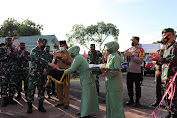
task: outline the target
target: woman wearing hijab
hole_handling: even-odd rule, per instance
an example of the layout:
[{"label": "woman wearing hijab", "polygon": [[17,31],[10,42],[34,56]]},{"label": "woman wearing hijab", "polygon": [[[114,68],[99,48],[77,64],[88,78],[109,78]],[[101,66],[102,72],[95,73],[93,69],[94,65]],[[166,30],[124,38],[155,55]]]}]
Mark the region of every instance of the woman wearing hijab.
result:
[{"label": "woman wearing hijab", "polygon": [[[125,118],[124,112],[123,101],[123,84],[121,71],[115,71],[111,72],[112,71],[106,71],[105,85],[106,93],[106,117],[109,118]],[[109,54],[106,66],[106,68],[116,69],[120,69],[121,70],[121,59],[119,55],[117,53],[118,48],[119,50],[119,45],[116,41],[112,41],[105,44],[107,51]]]},{"label": "woman wearing hijab", "polygon": [[[89,65],[87,61],[83,56],[79,54],[80,48],[79,46],[74,46],[69,49],[68,50],[68,51],[73,59],[73,61],[71,67],[65,70],[65,74],[69,74],[76,71],[79,73],[80,79],[80,83],[82,87],[81,104],[80,108],[80,112],[81,113],[77,114],[81,116],[77,118],[85,118],[93,112],[98,112],[99,110],[98,98],[97,93],[95,82],[95,76],[87,71],[86,71],[89,67]],[[51,65],[52,67],[52,64],[48,64]]]}]

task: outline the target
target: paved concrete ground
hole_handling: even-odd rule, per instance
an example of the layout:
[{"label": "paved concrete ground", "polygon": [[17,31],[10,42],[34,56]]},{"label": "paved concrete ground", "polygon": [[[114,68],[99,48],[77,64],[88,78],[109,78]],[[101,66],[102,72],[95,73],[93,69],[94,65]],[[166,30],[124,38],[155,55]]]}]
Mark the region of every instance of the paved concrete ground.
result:
[{"label": "paved concrete ground", "polygon": [[[58,101],[56,97],[52,97],[52,99],[45,98],[44,108],[45,107],[47,111],[48,112],[44,113],[38,112],[37,109],[38,105],[37,94],[35,96],[35,102],[33,102],[33,113],[31,114],[27,114],[26,112],[27,108],[27,104],[25,99],[24,98],[20,100],[18,101],[19,105],[9,105],[5,107],[4,108],[0,107],[0,118],[74,118],[76,117],[75,113],[79,112],[80,106],[81,89],[80,82],[78,81],[72,81],[71,84],[71,101],[70,108],[66,110],[63,107],[59,108],[54,107],[57,103]],[[125,104],[125,114],[126,118],[148,118],[152,112],[155,108],[151,106],[155,99],[155,88],[154,77],[153,77],[149,75],[145,77],[144,78],[142,89],[142,97],[140,101],[141,102],[141,106],[139,108],[135,108],[131,106],[126,106]],[[100,91],[99,102],[100,112],[91,114],[89,118],[104,118],[106,109],[106,106],[104,102],[105,98],[104,80],[103,76],[101,79],[100,77]],[[123,74],[124,96],[124,100],[127,101],[128,99],[126,84],[126,73]],[[159,116],[165,116],[167,112],[165,109],[161,109]],[[1,104],[2,100],[0,97],[0,102]],[[24,93],[23,96],[24,97]]]}]

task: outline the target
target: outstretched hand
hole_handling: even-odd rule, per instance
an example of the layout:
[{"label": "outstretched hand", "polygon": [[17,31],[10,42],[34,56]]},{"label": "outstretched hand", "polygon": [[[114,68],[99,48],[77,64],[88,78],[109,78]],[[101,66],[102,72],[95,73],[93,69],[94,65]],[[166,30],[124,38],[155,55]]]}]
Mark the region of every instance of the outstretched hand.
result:
[{"label": "outstretched hand", "polygon": [[153,57],[148,60],[154,61],[158,61],[160,57],[158,53],[153,54],[155,53],[150,53],[150,56]]}]

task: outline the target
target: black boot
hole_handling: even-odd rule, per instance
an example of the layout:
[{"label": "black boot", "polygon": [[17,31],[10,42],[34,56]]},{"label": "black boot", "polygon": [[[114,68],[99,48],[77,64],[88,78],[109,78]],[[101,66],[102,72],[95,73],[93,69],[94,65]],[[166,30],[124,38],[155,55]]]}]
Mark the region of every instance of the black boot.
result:
[{"label": "black boot", "polygon": [[14,99],[18,99],[17,100],[21,98],[21,92],[18,92],[18,94],[16,98]]},{"label": "black boot", "polygon": [[139,107],[140,106],[139,99],[140,98],[136,98],[136,101],[134,105],[132,106],[136,107]]},{"label": "black boot", "polygon": [[32,113],[32,102],[28,102],[28,106],[27,113]]},{"label": "black boot", "polygon": [[3,101],[2,102],[1,107],[3,107],[7,106],[7,97],[3,97]]},{"label": "black boot", "polygon": [[130,97],[130,100],[126,102],[126,105],[130,105],[134,104],[134,102],[133,97]]},{"label": "black boot", "polygon": [[48,97],[50,100],[51,96],[50,98],[50,92],[47,92]]},{"label": "black boot", "polygon": [[25,98],[27,101],[28,96],[27,98],[27,93],[25,93]]},{"label": "black boot", "polygon": [[46,111],[43,106],[43,102],[44,101],[40,100],[39,101],[38,111],[42,112],[46,112]]},{"label": "black boot", "polygon": [[156,103],[152,103],[151,106],[155,107],[159,105],[159,102],[154,102]]},{"label": "black boot", "polygon": [[12,105],[19,104],[17,102],[13,100],[13,96],[9,96],[8,103],[10,104],[14,104]]},{"label": "black boot", "polygon": [[177,114],[172,114],[172,118],[177,118]]}]

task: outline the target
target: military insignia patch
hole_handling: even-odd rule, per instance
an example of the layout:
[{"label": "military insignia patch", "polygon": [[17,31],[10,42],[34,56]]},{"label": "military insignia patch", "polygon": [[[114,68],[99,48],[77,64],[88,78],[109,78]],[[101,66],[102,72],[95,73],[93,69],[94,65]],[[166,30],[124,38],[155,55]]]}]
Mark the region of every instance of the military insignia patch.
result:
[{"label": "military insignia patch", "polygon": [[143,49],[141,49],[139,53],[139,58],[140,58],[144,59],[145,58],[145,54]]}]

